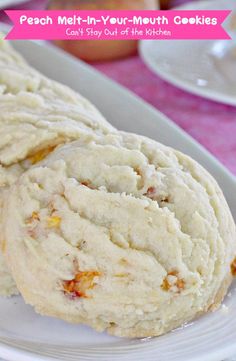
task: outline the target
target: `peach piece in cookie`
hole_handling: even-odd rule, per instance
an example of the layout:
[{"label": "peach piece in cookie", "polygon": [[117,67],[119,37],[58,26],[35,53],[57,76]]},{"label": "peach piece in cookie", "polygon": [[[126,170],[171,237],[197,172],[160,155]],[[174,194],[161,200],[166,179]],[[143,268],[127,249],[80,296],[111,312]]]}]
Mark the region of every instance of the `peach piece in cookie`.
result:
[{"label": "peach piece in cookie", "polygon": [[[7,200],[4,204],[4,238],[6,242],[6,259],[24,299],[40,314],[57,317],[70,322],[87,324],[100,332],[104,330],[113,335],[128,337],[144,337],[161,335],[219,306],[235,273],[236,235],[235,224],[222,192],[216,182],[205,169],[188,156],[145,137],[121,132],[112,134],[83,139],[58,148],[41,163],[25,172],[12,187]],[[27,221],[35,211],[39,216],[33,232],[29,235]],[[52,227],[48,227],[48,217],[52,217]]]}]

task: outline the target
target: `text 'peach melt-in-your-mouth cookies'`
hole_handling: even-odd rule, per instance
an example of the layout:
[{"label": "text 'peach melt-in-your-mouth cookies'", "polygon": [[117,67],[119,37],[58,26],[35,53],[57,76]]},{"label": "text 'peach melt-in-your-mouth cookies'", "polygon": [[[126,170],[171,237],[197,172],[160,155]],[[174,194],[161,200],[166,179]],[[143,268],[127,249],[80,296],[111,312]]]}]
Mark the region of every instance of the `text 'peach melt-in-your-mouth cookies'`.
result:
[{"label": "text 'peach melt-in-your-mouth cookies'", "polygon": [[68,281],[64,281],[63,285],[64,291],[65,293],[69,294],[73,297],[78,297],[89,298],[89,297],[86,293],[86,291],[93,288],[96,284],[94,280],[96,276],[97,277],[101,275],[101,273],[97,271],[83,271],[85,272],[80,272],[76,274],[74,279]]}]

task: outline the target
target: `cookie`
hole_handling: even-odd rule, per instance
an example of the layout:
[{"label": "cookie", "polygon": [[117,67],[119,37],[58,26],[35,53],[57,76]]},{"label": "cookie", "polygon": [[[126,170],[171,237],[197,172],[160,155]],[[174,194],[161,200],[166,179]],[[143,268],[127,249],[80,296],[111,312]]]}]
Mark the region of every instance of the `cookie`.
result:
[{"label": "cookie", "polygon": [[236,248],[236,234],[234,222],[221,190],[214,179],[196,161],[181,153],[144,137],[125,133],[118,133],[91,138],[86,136],[75,142],[59,147],[44,161],[25,172],[11,188],[4,206],[4,234],[6,243],[4,254],[19,289],[26,302],[32,305],[39,314],[57,317],[70,322],[86,324],[99,331],[106,331],[112,335],[128,337],[144,337],[160,335],[177,327],[208,311],[218,307],[231,282]]},{"label": "cookie", "polygon": [[[45,77],[29,66],[26,62],[6,41],[0,40],[0,168],[0,198],[4,192],[18,177],[22,173],[31,166],[42,160],[60,144],[77,139],[84,134],[107,134],[115,129],[107,122],[96,108],[87,100],[69,88]],[[0,261],[0,295],[9,295],[18,291],[12,292],[13,287],[9,285],[10,276],[1,256]],[[2,200],[0,199],[0,209]]]}]

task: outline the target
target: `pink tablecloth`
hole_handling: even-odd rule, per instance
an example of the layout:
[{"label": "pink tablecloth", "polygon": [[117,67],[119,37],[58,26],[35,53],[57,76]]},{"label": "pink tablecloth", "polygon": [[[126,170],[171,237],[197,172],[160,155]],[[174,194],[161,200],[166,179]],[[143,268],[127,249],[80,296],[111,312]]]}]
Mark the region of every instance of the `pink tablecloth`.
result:
[{"label": "pink tablecloth", "polygon": [[[207,148],[211,152],[227,167],[236,175],[236,107],[232,107],[216,103],[187,93],[163,81],[148,69],[138,56],[119,61],[100,64],[95,66],[99,70],[131,90],[168,116],[181,127]],[[36,0],[25,3],[17,8],[26,9],[41,9],[46,5],[46,0]],[[2,14],[0,20],[6,20]],[[181,2],[185,0],[175,0]]]},{"label": "pink tablecloth", "polygon": [[133,91],[165,114],[207,148],[211,152],[236,175],[236,107],[229,106],[210,101],[200,97],[192,95],[173,86],[163,81],[149,70],[138,56],[115,62],[96,65],[96,68],[123,85]]}]

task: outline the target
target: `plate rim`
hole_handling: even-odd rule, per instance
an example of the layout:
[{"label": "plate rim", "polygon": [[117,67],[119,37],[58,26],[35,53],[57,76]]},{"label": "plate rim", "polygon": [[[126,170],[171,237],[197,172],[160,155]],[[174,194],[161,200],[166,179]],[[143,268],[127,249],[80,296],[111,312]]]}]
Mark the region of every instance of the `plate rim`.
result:
[{"label": "plate rim", "polygon": [[[204,151],[204,155],[208,157],[211,162],[217,167],[224,171],[225,175],[230,178],[236,186],[236,178],[230,173],[228,169],[221,164],[217,159],[200,144],[188,134],[173,122],[166,116],[158,110],[152,106],[148,104],[141,98],[135,95],[124,87],[104,76],[117,87],[118,87],[127,94],[137,99],[154,111],[160,119],[167,121],[175,131],[176,131],[180,134],[183,134],[185,137]],[[22,361],[32,361],[32,359],[35,361],[50,361],[55,360],[55,358],[42,355],[29,351],[22,350],[21,348],[14,346],[10,346],[0,342],[0,352],[1,356],[7,360]],[[227,352],[227,356],[232,356],[236,351],[236,344],[234,348],[229,345],[223,349],[212,351],[211,356],[207,355],[207,361],[219,361],[219,355]],[[74,58],[53,46],[49,46],[45,44],[45,48],[53,48],[52,51],[65,56],[73,59],[76,61],[78,60]],[[99,73],[98,71],[91,67],[82,63],[80,64],[77,65],[82,65],[88,69],[90,68],[94,73]],[[198,361],[201,359],[195,355],[190,361]],[[36,43],[41,46],[44,44],[32,41],[30,43]]]}]

